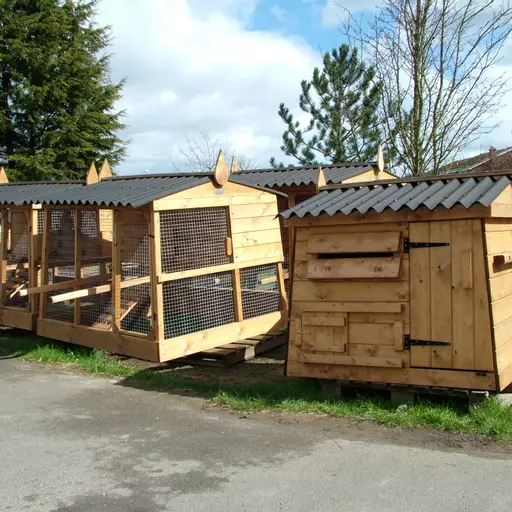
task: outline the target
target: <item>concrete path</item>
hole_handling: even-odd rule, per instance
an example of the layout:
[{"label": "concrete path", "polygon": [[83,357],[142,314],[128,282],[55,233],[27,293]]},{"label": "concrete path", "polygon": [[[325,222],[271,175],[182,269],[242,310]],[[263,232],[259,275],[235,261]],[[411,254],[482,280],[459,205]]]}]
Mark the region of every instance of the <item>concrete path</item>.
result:
[{"label": "concrete path", "polygon": [[137,389],[115,381],[65,373],[5,358],[0,363],[0,511],[144,512],[161,511],[256,512],[277,511],[310,512],[335,512],[492,511],[512,511],[512,456],[510,450],[463,441],[460,437],[395,430],[359,423],[312,419],[306,422],[291,418],[283,420],[261,416],[240,417],[218,409],[204,410],[200,399]]}]

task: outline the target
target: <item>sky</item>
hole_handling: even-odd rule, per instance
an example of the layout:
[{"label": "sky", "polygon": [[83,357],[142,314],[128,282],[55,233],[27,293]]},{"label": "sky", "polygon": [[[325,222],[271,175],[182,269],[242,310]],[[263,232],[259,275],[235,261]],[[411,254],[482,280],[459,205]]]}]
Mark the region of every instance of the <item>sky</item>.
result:
[{"label": "sky", "polygon": [[[128,126],[121,136],[130,141],[126,160],[115,169],[120,174],[160,173],[171,172],[177,168],[187,170],[180,150],[186,148],[186,138],[200,140],[200,131],[208,130],[212,137],[221,139],[221,145],[232,143],[233,153],[247,157],[259,167],[266,168],[272,155],[288,164],[294,162],[280,152],[281,136],[285,126],[276,111],[282,101],[296,113],[300,113],[298,106],[301,80],[310,78],[314,67],[321,63],[321,54],[343,43],[337,26],[344,11],[338,7],[338,0],[99,0],[97,22],[112,27],[111,74],[113,80],[126,79],[126,84],[118,108],[126,110],[125,122]],[[512,92],[507,97],[507,105],[491,120],[502,122],[501,127],[490,134],[484,134],[460,156],[470,156],[487,150],[492,143],[498,148],[512,146]],[[353,12],[371,12],[378,0],[341,0],[343,6]],[[505,71],[512,71],[512,58],[501,65]]]}]

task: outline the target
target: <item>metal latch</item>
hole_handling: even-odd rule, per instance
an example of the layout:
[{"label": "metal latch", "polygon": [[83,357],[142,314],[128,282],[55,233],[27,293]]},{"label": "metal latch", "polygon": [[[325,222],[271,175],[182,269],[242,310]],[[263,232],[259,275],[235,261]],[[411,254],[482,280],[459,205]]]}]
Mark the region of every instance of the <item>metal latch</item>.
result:
[{"label": "metal latch", "polygon": [[419,248],[441,247],[450,245],[449,242],[410,242],[409,238],[404,238],[404,253],[409,253],[410,249]]},{"label": "metal latch", "polygon": [[449,342],[439,341],[425,340],[411,339],[409,335],[404,335],[404,348],[409,349],[413,346],[449,346],[452,344]]}]

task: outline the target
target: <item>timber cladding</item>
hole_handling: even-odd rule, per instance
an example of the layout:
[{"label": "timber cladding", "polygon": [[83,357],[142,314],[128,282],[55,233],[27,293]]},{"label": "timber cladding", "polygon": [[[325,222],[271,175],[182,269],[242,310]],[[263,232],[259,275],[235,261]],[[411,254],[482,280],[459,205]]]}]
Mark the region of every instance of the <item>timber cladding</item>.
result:
[{"label": "timber cladding", "polygon": [[[512,218],[512,192],[506,183],[488,203],[450,210],[444,208],[373,212],[369,215],[335,213],[292,218],[287,223],[293,230],[294,254],[287,375],[293,376],[495,391],[502,390],[512,382]],[[453,182],[448,182],[452,191],[456,189]]]}]

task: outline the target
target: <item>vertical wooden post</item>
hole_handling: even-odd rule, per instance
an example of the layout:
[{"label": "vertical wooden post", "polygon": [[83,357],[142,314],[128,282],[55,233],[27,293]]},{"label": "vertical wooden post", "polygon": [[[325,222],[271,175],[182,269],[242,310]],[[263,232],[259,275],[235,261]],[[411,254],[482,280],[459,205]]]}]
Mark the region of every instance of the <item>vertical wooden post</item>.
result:
[{"label": "vertical wooden post", "polygon": [[[43,286],[48,284],[49,259],[51,248],[51,210],[47,207],[44,211],[42,254],[41,269],[41,285]],[[40,314],[40,318],[44,319],[47,315],[48,296],[46,291],[40,294],[40,306],[39,310]]]},{"label": "vertical wooden post", "polygon": [[286,292],[284,276],[283,269],[283,263],[279,262],[277,265],[277,277],[279,286],[280,296],[280,310],[288,312],[288,300]]},{"label": "vertical wooden post", "polygon": [[[28,288],[38,286],[38,271],[37,267],[38,247],[38,210],[31,206],[28,215],[28,234],[29,238],[28,257]],[[29,309],[32,314],[36,316],[38,309],[38,294],[28,295],[29,303]]]},{"label": "vertical wooden post", "polygon": [[243,314],[242,295],[241,284],[240,269],[236,268],[232,274],[233,283],[234,301],[235,321],[240,323],[243,319]]},{"label": "vertical wooden post", "polygon": [[150,268],[151,286],[151,299],[153,326],[152,331],[153,338],[157,341],[164,341],[165,335],[163,293],[163,284],[158,282],[158,276],[161,275],[161,247],[160,224],[160,218],[159,213],[154,211],[152,204],[150,214],[150,250],[151,264]]},{"label": "vertical wooden post", "polygon": [[112,255],[113,259],[112,264],[112,296],[113,318],[112,331],[118,333],[121,327],[121,287],[122,273],[121,250],[121,241],[120,237],[121,229],[120,211],[116,209],[113,213],[113,228],[112,236],[113,242]]},{"label": "vertical wooden post", "polygon": [[8,232],[8,210],[4,208],[1,212],[1,225],[0,248],[0,280],[2,287],[2,296],[0,299],[3,304],[3,292],[4,292],[7,279],[7,254]]},{"label": "vertical wooden post", "polygon": [[[74,259],[75,269],[74,276],[75,280],[80,280],[82,276],[81,267],[81,236],[82,216],[82,212],[77,208],[75,211],[75,227],[74,250]],[[81,320],[80,316],[81,300],[80,298],[74,298],[74,325],[80,325]],[[79,286],[75,286],[75,290],[79,290]]]},{"label": "vertical wooden post", "polygon": [[[292,227],[288,227],[288,273],[289,277],[290,283],[292,279],[293,265],[293,253],[294,243],[295,231]],[[288,199],[288,207],[291,208],[296,205],[296,193],[290,193]]]}]

